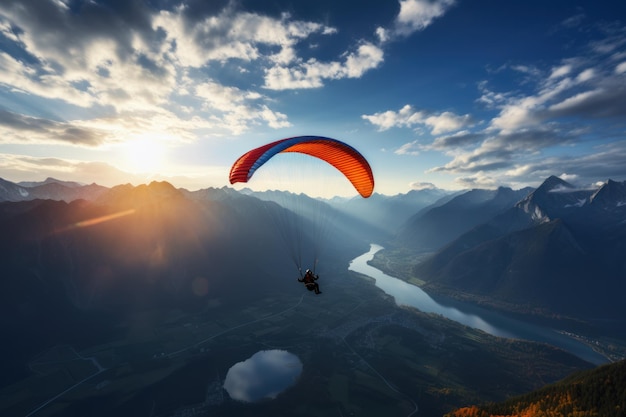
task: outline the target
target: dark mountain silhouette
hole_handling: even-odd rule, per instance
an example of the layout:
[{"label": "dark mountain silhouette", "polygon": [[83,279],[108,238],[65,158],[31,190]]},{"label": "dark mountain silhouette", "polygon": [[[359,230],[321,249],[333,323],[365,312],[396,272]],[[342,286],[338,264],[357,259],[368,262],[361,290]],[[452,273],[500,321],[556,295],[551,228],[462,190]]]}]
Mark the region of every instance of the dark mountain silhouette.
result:
[{"label": "dark mountain silhouette", "polygon": [[[227,190],[206,190],[197,193],[195,199],[188,198],[185,193],[164,182],[154,182],[149,185],[121,185],[106,191],[93,202],[78,199],[70,203],[48,200],[39,200],[0,204],[0,220],[4,233],[2,239],[2,257],[7,259],[15,272],[39,276],[52,275],[66,290],[77,308],[105,307],[114,302],[116,309],[132,308],[145,299],[147,303],[154,302],[164,292],[169,299],[176,297],[193,299],[189,283],[192,279],[211,274],[212,290],[219,294],[233,290],[241,295],[241,288],[232,289],[225,274],[241,276],[243,280],[256,281],[259,273],[288,274],[289,263],[281,260],[281,246],[275,242],[277,232],[273,217],[295,217],[294,213],[274,204]],[[346,235],[345,229],[332,225],[327,244],[330,253],[337,252],[336,247],[345,247],[353,235]],[[254,262],[240,263],[240,254],[253,255]],[[302,244],[306,246],[310,231],[304,230]],[[101,275],[111,275],[103,285]],[[155,294],[146,293],[146,282]],[[282,264],[286,270],[276,270],[276,265]],[[137,294],[136,286],[142,287],[143,294]]]},{"label": "dark mountain silhouette", "polygon": [[593,193],[590,199],[590,206],[594,208],[603,209],[607,208],[610,209],[614,204],[616,208],[626,205],[626,182],[617,182],[609,179],[606,184]]},{"label": "dark mountain silhouette", "polygon": [[42,181],[21,181],[17,184],[24,187],[32,188],[42,186],[40,185],[57,184],[62,185],[69,188],[79,188],[85,186],[85,184],[79,182],[73,181],[66,181],[55,179],[57,178],[49,177]]},{"label": "dark mountain silhouette", "polygon": [[0,178],[0,201],[23,201],[28,199],[29,193],[26,188]]},{"label": "dark mountain silhouette", "polygon": [[396,244],[418,250],[435,250],[440,248],[467,231],[480,224],[487,221],[496,215],[508,209],[528,194],[529,188],[515,191],[503,186],[495,190],[486,190],[476,189],[457,195],[448,201],[416,214],[408,220],[404,226],[399,230],[395,240]]},{"label": "dark mountain silhouette", "polygon": [[586,204],[594,191],[588,189],[578,190],[572,185],[555,176],[551,176],[544,181],[537,189],[528,194],[517,206],[523,210],[527,214],[530,219],[538,223],[558,218],[568,217],[579,208]]},{"label": "dark mountain silhouette", "polygon": [[550,177],[543,184],[514,206],[462,235],[428,259],[414,268],[414,274],[427,281],[429,287],[450,293],[458,291],[516,305],[539,307],[548,311],[579,317],[621,318],[626,310],[620,299],[626,287],[626,263],[623,254],[626,249],[626,208],[620,203],[626,200],[623,183],[609,181],[598,190],[579,190],[555,177]]},{"label": "dark mountain silhouette", "polygon": [[53,184],[59,184],[65,186],[69,188],[78,188],[84,186],[85,184],[73,181],[66,181],[57,179],[52,177],[48,177],[43,181],[22,181],[17,184],[21,186],[31,188],[44,185]]},{"label": "dark mountain silhouette", "polygon": [[397,232],[398,228],[410,218],[425,208],[431,206],[441,199],[452,193],[440,189],[434,188],[435,189],[412,190],[405,194],[399,194],[392,196],[387,196],[375,193],[367,199],[359,198],[358,197],[349,199],[337,198],[329,200],[329,204],[341,211],[359,219],[372,227],[377,227],[382,233],[391,237]]},{"label": "dark mountain silhouette", "polygon": [[[373,240],[386,240],[390,235],[381,224],[369,220],[364,216],[349,210],[342,204],[338,205],[323,199],[315,199],[303,194],[297,194],[281,191],[270,191],[258,192],[246,191],[246,195],[254,196],[264,201],[273,202],[299,216],[300,228],[320,229],[319,240],[328,241],[330,233],[335,236],[332,238],[362,240],[364,244],[368,244]],[[353,201],[361,201],[355,205],[367,204],[373,212],[381,212],[385,210],[383,202],[370,199],[365,199],[358,197]],[[284,219],[282,217],[278,219],[278,223],[282,223]],[[388,213],[386,218],[393,217],[392,213]],[[380,223],[386,223],[380,217]],[[286,227],[281,225],[284,230]]]},{"label": "dark mountain silhouette", "polygon": [[540,389],[524,395],[511,398],[503,402],[463,407],[447,414],[446,417],[487,417],[526,416],[530,417],[549,416],[602,416],[607,417],[624,415],[626,407],[626,360],[607,365],[590,370],[578,372],[556,383],[548,385]]},{"label": "dark mountain silhouette", "polygon": [[42,182],[22,182],[17,184],[4,180],[0,178],[0,201],[24,201],[38,199],[47,199],[70,202],[78,199],[93,200],[106,191],[108,188],[95,184],[85,185],[74,182],[63,181],[52,178],[48,178]]},{"label": "dark mountain silhouette", "polygon": [[[149,185],[122,185],[108,189],[93,201],[79,200],[72,201],[38,200],[0,203],[0,262],[2,268],[0,283],[0,323],[5,338],[13,343],[3,344],[0,353],[15,364],[22,364],[37,351],[62,342],[82,346],[105,340],[118,324],[137,311],[164,309],[192,310],[204,307],[209,300],[216,300],[223,304],[244,304],[249,300],[273,292],[301,294],[301,286],[295,284],[298,273],[284,253],[284,246],[278,242],[275,218],[291,219],[295,214],[273,203],[225,189],[208,189],[193,193],[177,189],[165,182],[154,182]],[[368,246],[331,226],[321,273],[346,266],[348,261]],[[303,251],[312,244],[311,230],[298,230]],[[13,372],[24,372],[7,364],[4,378],[15,380]]]}]

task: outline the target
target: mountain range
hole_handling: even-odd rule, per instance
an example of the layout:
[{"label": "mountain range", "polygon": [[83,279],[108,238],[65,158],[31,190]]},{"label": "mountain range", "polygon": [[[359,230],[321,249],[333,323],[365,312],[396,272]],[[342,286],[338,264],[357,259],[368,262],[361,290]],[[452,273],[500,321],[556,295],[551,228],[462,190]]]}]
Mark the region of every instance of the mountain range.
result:
[{"label": "mountain range", "polygon": [[[449,294],[464,293],[496,303],[534,309],[577,317],[619,320],[626,312],[626,308],[621,299],[626,287],[626,261],[623,256],[626,251],[626,182],[608,181],[597,189],[580,189],[556,177],[549,177],[537,189],[523,193],[499,189],[490,198],[479,203],[480,210],[457,205],[456,200],[479,191],[471,191],[438,208],[430,210],[408,223],[398,236],[397,246],[422,233],[414,227],[428,223],[427,230],[448,230],[447,238],[441,240],[433,255],[413,267],[414,275],[427,282],[426,288]],[[512,197],[504,204],[503,194]],[[414,238],[413,242],[419,242],[422,236]],[[437,217],[442,211],[447,215]],[[424,248],[418,245],[414,250]]]},{"label": "mountain range", "polygon": [[26,182],[14,183],[0,178],[0,201],[8,201],[12,202],[25,201],[37,199],[49,199],[70,202],[78,199],[93,200],[108,190],[106,187],[95,184],[86,185],[75,182],[63,181],[52,178],[48,178],[41,182]]},{"label": "mountain range", "polygon": [[[128,184],[110,188],[49,179],[39,183],[13,183],[0,179],[0,198],[5,222],[9,212],[33,210],[45,218],[44,212],[58,210],[73,218],[87,217],[90,209],[100,216],[143,207],[131,217],[140,218],[148,200],[164,209],[163,201],[184,206],[175,208],[190,214],[183,219],[207,226],[208,222],[199,220],[211,212],[213,232],[226,248],[228,242],[241,240],[246,233],[235,226],[225,229],[227,224],[240,225],[251,234],[264,235],[269,225],[287,230],[324,230],[325,236],[310,236],[311,241],[322,240],[324,249],[333,242],[352,240],[364,244],[375,241],[416,253],[432,252],[432,256],[413,267],[413,275],[426,282],[426,288],[449,294],[463,293],[502,304],[542,309],[548,312],[577,316],[615,318],[626,312],[618,297],[626,288],[626,264],[622,255],[626,249],[626,183],[609,180],[599,188],[581,189],[552,175],[538,187],[515,190],[505,187],[492,190],[476,189],[454,193],[436,189],[420,190],[394,196],[375,194],[369,199],[360,198],[323,200],[277,191],[256,192],[246,189],[239,192],[228,188],[199,190],[192,192],[161,183],[135,187]],[[17,218],[12,227],[23,232],[21,221]],[[299,220],[289,227],[284,221],[289,218]],[[126,224],[130,219],[119,219],[115,224]],[[262,254],[265,247],[248,251]],[[191,230],[202,230],[194,225],[187,225]],[[287,242],[281,250],[289,250]],[[284,209],[291,213],[279,215]]]},{"label": "mountain range", "polygon": [[404,194],[389,196],[375,193],[367,199],[359,198],[336,198],[328,200],[329,204],[338,210],[378,228],[389,238],[393,237],[401,226],[417,213],[427,208],[433,207],[444,202],[455,193],[437,188],[429,188],[431,189],[412,190]]},{"label": "mountain range", "polygon": [[[274,291],[299,293],[300,286],[293,286],[299,273],[284,255],[284,243],[277,240],[276,219],[303,229],[299,234],[298,247],[304,254],[313,250],[307,219],[291,220],[298,215],[275,204],[228,189],[209,189],[192,192],[175,188],[167,182],[154,182],[148,185],[122,185],[110,188],[51,182],[27,187],[3,181],[0,198],[0,239],[0,325],[5,339],[14,341],[0,348],[2,356],[13,358],[3,369],[1,380],[14,380],[15,373],[21,374],[27,358],[46,347],[61,343],[70,343],[79,346],[105,340],[118,322],[125,320],[137,311],[173,308],[188,310],[205,307],[208,299],[220,304],[240,303]],[[338,226],[328,232],[321,274],[328,273],[335,268],[345,268],[347,261],[368,247],[363,238]],[[48,199],[35,198],[43,188],[47,190]],[[72,200],[74,194],[85,197]]]},{"label": "mountain range", "polygon": [[[412,266],[413,275],[425,282],[426,289],[517,311],[539,311],[543,314],[561,314],[583,318],[620,319],[626,311],[619,297],[626,289],[626,262],[622,255],[626,250],[626,183],[609,180],[599,188],[581,189],[552,175],[538,187],[515,190],[505,187],[492,190],[475,189],[453,193],[438,189],[420,190],[394,196],[375,194],[369,199],[355,198],[313,199],[307,196],[275,191],[256,192],[246,189],[239,192],[229,188],[190,191],[175,188],[165,182],[135,187],[128,184],[110,188],[49,179],[40,183],[13,183],[0,179],[0,209],[7,228],[22,234],[49,218],[48,229],[62,227],[57,224],[64,215],[68,222],[82,218],[105,216],[131,209],[137,211],[131,216],[114,221],[124,230],[134,230],[135,219],[141,218],[147,229],[148,206],[154,223],[162,233],[182,233],[185,227],[195,233],[212,226],[203,232],[221,243],[202,249],[213,254],[221,253],[217,268],[227,268],[221,265],[237,251],[228,245],[246,245],[247,254],[259,254],[258,259],[267,259],[266,234],[281,228],[281,233],[305,230],[310,242],[322,241],[323,252],[332,253],[332,247],[352,241],[362,245],[377,241],[409,253],[432,253],[426,260]],[[161,250],[166,239],[153,230],[150,238],[137,229],[135,234]],[[170,242],[169,251],[180,258],[196,252],[176,250]],[[271,246],[280,252],[291,251],[289,242]],[[15,249],[11,234],[3,234],[10,253]],[[163,229],[162,216],[168,216],[172,231]],[[77,229],[63,233],[69,235],[87,233]],[[189,222],[183,228],[172,225],[178,221]],[[325,234],[313,236],[311,232],[322,229]],[[177,219],[173,212],[189,213]],[[64,283],[66,288],[83,287]],[[13,219],[14,212],[25,212]],[[206,260],[194,264],[206,265]]]},{"label": "mountain range", "polygon": [[[4,359],[0,386],[27,376],[24,364],[41,350],[65,343],[79,348],[105,343],[138,312],[161,310],[191,312],[214,305],[244,306],[247,301],[276,293],[302,295],[301,285],[294,285],[298,272],[287,255],[296,239],[299,252],[322,259],[318,272],[324,277],[346,269],[348,261],[367,250],[370,243],[379,241],[391,251],[430,256],[406,257],[411,273],[424,282],[424,289],[519,312],[531,311],[613,323],[623,331],[624,306],[621,301],[626,279],[626,183],[609,180],[597,189],[581,189],[556,177],[549,177],[537,188],[458,191],[422,190],[394,196],[375,194],[369,199],[317,199],[285,192],[236,191],[227,187],[189,191],[161,181],[137,186],[127,184],[109,188],[48,179],[43,182],[17,184],[0,179],[0,327],[8,343],[0,347]],[[323,239],[315,233],[323,228]]]},{"label": "mountain range", "polygon": [[405,246],[420,251],[429,251],[439,248],[453,240],[461,234],[482,223],[487,221],[495,215],[509,208],[529,193],[533,189],[527,188],[519,190],[514,190],[505,187],[501,187],[495,190],[474,189],[444,199],[422,211],[415,213],[398,229],[395,238],[395,245]]}]

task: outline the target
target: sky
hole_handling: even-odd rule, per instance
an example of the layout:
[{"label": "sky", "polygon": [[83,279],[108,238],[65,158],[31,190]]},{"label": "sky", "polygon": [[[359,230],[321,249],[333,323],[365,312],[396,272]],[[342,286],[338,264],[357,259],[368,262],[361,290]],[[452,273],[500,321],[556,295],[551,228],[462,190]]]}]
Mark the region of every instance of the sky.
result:
[{"label": "sky", "polygon": [[[377,194],[393,195],[423,188],[458,189],[536,186],[553,174],[580,187],[593,187],[607,180],[626,181],[626,2],[610,0],[365,0],[353,1],[331,0],[1,0],[0,5],[0,178],[10,181],[41,181],[48,177],[107,186],[163,180],[190,190],[229,186],[228,173],[235,160],[246,151],[281,138],[315,134],[339,139],[358,149],[369,162],[375,177]],[[340,175],[324,186],[325,196],[357,194]],[[272,188],[260,174],[261,168],[246,186],[255,189]],[[279,155],[281,164],[297,170],[288,155]],[[303,185],[296,181],[281,185],[295,192]]]}]

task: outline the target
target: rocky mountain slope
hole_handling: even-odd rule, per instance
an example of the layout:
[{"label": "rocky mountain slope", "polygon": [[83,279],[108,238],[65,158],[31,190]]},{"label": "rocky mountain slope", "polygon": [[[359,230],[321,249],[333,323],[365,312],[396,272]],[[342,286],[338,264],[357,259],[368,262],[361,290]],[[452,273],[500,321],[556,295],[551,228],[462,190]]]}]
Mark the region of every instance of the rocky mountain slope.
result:
[{"label": "rocky mountain slope", "polygon": [[[450,293],[462,292],[513,304],[539,308],[556,313],[582,317],[619,318],[626,312],[620,296],[626,288],[626,221],[626,183],[609,181],[597,190],[581,190],[555,177],[550,177],[539,187],[511,207],[458,237],[425,261],[414,267],[414,275],[426,281],[431,288]],[[459,210],[458,216],[463,216],[465,211]]]}]

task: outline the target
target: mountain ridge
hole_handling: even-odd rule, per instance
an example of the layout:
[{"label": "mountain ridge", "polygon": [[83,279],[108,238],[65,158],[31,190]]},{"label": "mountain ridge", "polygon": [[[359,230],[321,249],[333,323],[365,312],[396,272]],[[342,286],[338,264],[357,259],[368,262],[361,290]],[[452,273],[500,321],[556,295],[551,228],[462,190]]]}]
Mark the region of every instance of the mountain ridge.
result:
[{"label": "mountain ridge", "polygon": [[[394,245],[407,247],[421,251],[438,249],[449,243],[456,237],[463,233],[468,231],[495,216],[516,203],[526,195],[530,189],[513,190],[507,187],[500,187],[495,190],[487,190],[475,189],[458,194],[443,204],[435,205],[430,209],[417,213],[409,219],[405,223],[395,236]],[[464,213],[461,217],[458,212]]]},{"label": "mountain ridge", "polygon": [[[557,313],[583,317],[595,316],[617,318],[626,313],[618,297],[626,288],[626,263],[621,255],[626,247],[626,228],[623,220],[626,216],[626,206],[619,205],[626,197],[626,182],[608,181],[597,190],[581,190],[555,177],[549,177],[543,184],[513,206],[470,230],[461,234],[422,263],[414,265],[413,274],[426,282],[425,287],[450,294],[459,291],[508,303],[533,306]],[[601,302],[591,302],[595,296]]]}]

